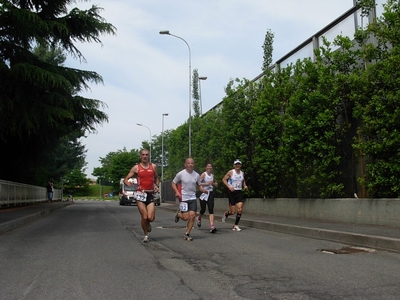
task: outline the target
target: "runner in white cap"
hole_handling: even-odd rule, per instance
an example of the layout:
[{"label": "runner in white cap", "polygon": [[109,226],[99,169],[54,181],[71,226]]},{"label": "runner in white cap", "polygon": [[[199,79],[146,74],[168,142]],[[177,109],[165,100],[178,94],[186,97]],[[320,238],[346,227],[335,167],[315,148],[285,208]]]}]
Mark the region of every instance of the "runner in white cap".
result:
[{"label": "runner in white cap", "polygon": [[232,229],[234,231],[241,231],[238,225],[242,214],[243,200],[242,189],[248,189],[245,180],[245,175],[243,171],[241,171],[242,164],[240,160],[236,159],[234,162],[234,169],[228,171],[222,180],[225,185],[229,190],[228,194],[229,202],[229,211],[225,211],[221,221],[225,224],[226,218],[230,215],[234,215],[236,211],[236,216],[235,223]]}]

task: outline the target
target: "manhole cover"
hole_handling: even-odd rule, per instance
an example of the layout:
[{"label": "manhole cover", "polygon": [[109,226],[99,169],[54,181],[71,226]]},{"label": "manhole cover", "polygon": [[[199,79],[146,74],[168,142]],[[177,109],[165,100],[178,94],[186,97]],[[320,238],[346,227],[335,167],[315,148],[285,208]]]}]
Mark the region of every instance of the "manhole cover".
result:
[{"label": "manhole cover", "polygon": [[166,229],[184,229],[187,227],[185,226],[180,226],[174,225],[176,226],[161,226],[157,228]]},{"label": "manhole cover", "polygon": [[375,250],[367,248],[359,247],[344,247],[340,249],[319,249],[320,252],[331,254],[351,254],[363,252],[375,252]]}]

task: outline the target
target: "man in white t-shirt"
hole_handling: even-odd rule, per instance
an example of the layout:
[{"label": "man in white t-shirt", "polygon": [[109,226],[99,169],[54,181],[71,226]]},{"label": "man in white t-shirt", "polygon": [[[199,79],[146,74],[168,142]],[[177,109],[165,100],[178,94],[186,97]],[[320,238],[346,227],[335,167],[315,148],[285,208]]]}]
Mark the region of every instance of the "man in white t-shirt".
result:
[{"label": "man in white t-shirt", "polygon": [[[197,209],[196,190],[197,185],[202,193],[204,190],[202,186],[200,186],[200,176],[194,169],[194,160],[191,158],[187,158],[185,162],[185,169],[177,173],[171,184],[177,198],[181,199],[179,208],[175,216],[175,222],[178,222],[180,218],[184,221],[187,221],[187,226],[185,234],[184,239],[188,241],[192,241],[194,239],[189,235],[193,227]],[[178,190],[178,184],[181,184],[181,191]]]}]

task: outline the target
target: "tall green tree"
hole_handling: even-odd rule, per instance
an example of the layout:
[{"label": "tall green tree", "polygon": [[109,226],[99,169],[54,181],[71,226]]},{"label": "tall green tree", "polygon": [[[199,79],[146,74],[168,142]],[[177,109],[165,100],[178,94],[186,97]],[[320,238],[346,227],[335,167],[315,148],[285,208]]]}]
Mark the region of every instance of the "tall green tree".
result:
[{"label": "tall green tree", "polygon": [[201,112],[200,111],[200,102],[199,83],[199,78],[198,71],[196,68],[193,72],[192,81],[192,91],[193,105],[194,116],[196,117],[200,116]]},{"label": "tall green tree", "polygon": [[265,36],[264,43],[262,47],[264,52],[263,55],[263,62],[262,71],[265,72],[271,67],[273,60],[272,62],[274,34],[270,29],[268,29]]},{"label": "tall green tree", "polygon": [[46,151],[61,142],[63,137],[72,132],[94,132],[97,124],[107,121],[107,115],[101,110],[104,105],[101,101],[82,97],[78,93],[89,89],[89,82],[102,83],[102,77],[94,71],[86,71],[65,67],[56,61],[48,61],[39,53],[34,52],[34,47],[41,46],[57,51],[57,49],[81,60],[86,59],[74,44],[75,41],[99,43],[101,34],[114,34],[116,29],[99,15],[101,8],[94,6],[87,10],[72,9],[67,11],[71,1],[65,0],[44,1],[34,0],[20,1],[2,0],[0,10],[0,79],[2,83],[0,87],[0,146],[4,152],[0,159],[1,166],[0,178],[15,181],[33,183],[35,171],[47,157]]},{"label": "tall green tree", "polygon": [[[73,186],[83,186],[88,184],[88,180],[86,179],[84,174],[86,165],[85,158],[86,151],[85,146],[81,143],[80,138],[85,134],[80,130],[76,132],[72,131],[66,135],[60,138],[58,142],[54,141],[50,147],[46,149],[46,158],[35,170],[35,174],[34,178],[37,183],[44,183],[51,179],[51,181],[56,183],[63,178],[69,177],[72,171],[75,173],[74,180],[67,180],[73,184]],[[63,66],[66,59],[66,56],[60,48],[51,49],[42,45],[40,45],[34,48],[33,53],[46,62],[59,66]],[[80,181],[78,182],[77,177]]]}]

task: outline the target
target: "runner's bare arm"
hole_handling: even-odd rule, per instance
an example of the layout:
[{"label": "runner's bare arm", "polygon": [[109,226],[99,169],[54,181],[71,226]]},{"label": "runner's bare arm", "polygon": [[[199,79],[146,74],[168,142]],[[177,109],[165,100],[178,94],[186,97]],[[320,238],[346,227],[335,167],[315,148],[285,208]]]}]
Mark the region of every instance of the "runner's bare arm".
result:
[{"label": "runner's bare arm", "polygon": [[137,174],[137,169],[138,169],[137,165],[134,165],[124,179],[124,184],[128,186],[132,186],[133,184],[133,182],[129,182],[128,180],[133,177]]}]

